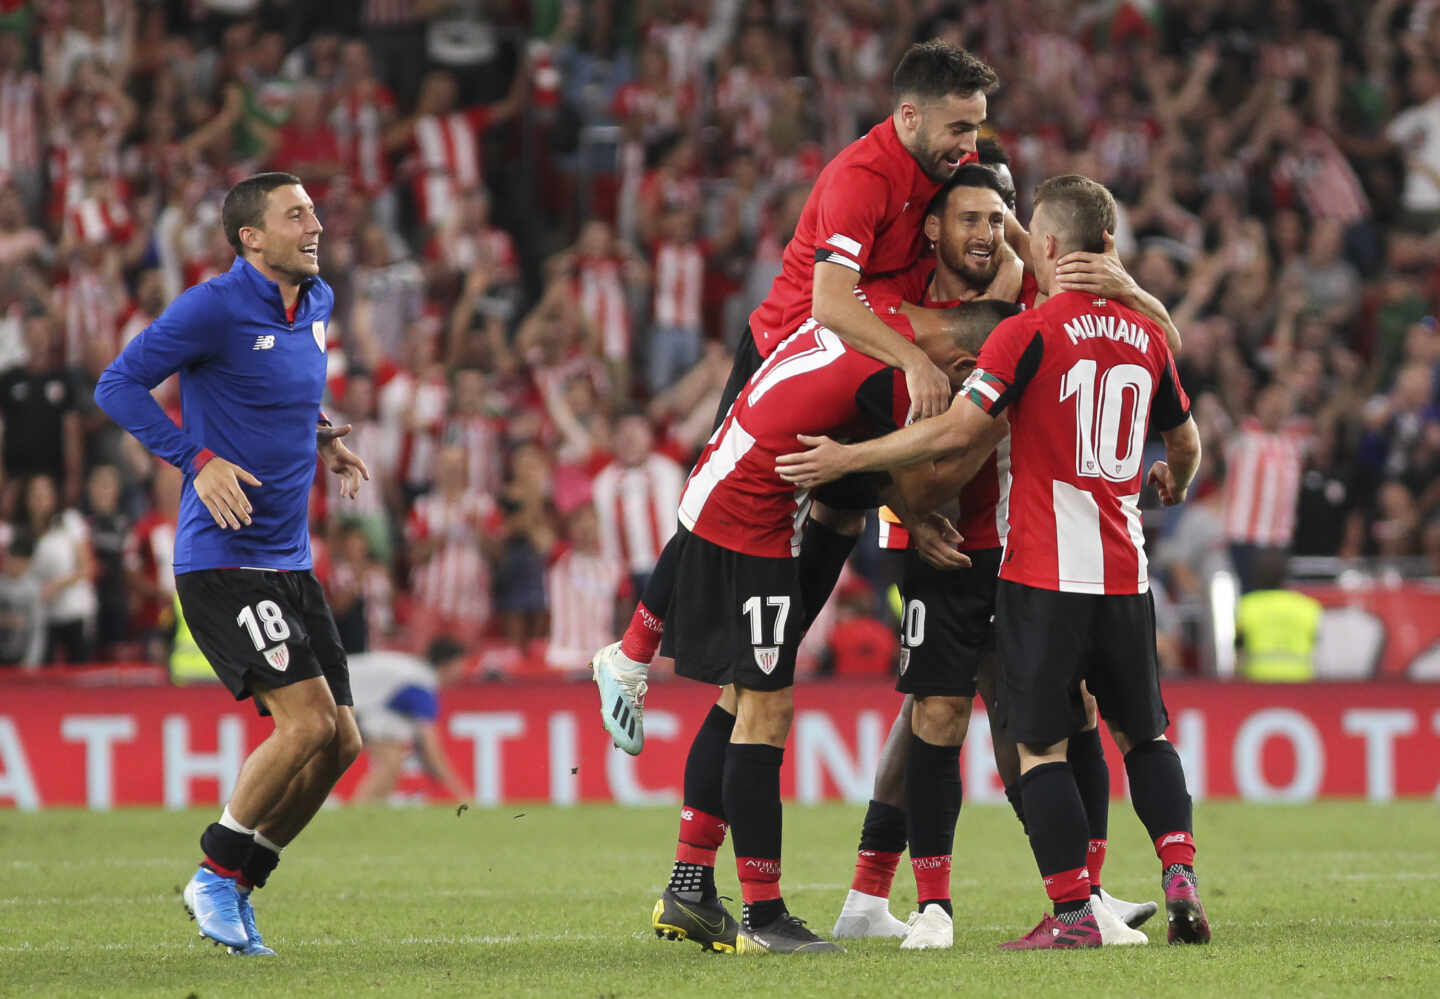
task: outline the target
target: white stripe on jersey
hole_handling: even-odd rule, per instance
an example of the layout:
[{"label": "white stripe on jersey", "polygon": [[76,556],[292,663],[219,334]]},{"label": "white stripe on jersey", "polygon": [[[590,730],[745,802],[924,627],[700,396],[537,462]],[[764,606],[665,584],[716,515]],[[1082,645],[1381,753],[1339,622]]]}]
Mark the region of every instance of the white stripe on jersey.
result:
[{"label": "white stripe on jersey", "polygon": [[682,494],[679,506],[679,519],[688,531],[693,529],[714,489],[733,472],[738,463],[755,444],[755,439],[736,421],[732,419],[721,427],[722,440],[701,466],[694,471]]},{"label": "white stripe on jersey", "polygon": [[994,455],[996,463],[998,494],[995,512],[995,521],[998,538],[1003,548],[1009,533],[1009,509],[1012,480],[1011,467],[1011,440],[1008,432],[997,446]]},{"label": "white stripe on jersey", "polygon": [[1144,535],[1141,514],[1138,507],[1139,493],[1120,497],[1121,510],[1125,518],[1128,535],[1136,550],[1138,571],[1137,573],[1138,593],[1148,592],[1148,560],[1144,546]]},{"label": "white stripe on jersey", "polygon": [[1099,508],[1092,494],[1060,480],[1052,480],[1052,501],[1055,519],[1058,587],[1061,592],[1105,594],[1104,560]]}]

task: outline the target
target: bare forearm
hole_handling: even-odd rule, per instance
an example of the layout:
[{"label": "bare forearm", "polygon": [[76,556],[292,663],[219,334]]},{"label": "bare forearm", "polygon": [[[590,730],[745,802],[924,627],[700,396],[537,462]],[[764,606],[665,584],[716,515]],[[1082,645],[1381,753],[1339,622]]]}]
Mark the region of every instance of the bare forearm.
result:
[{"label": "bare forearm", "polygon": [[1165,332],[1167,342],[1173,354],[1179,354],[1181,347],[1181,336],[1168,310],[1160,300],[1137,284],[1125,304],[1159,324]]},{"label": "bare forearm", "polygon": [[1167,442],[1167,454],[1166,459],[1177,487],[1182,492],[1188,488],[1197,473],[1201,456],[1201,449],[1198,439],[1193,444],[1173,445]]},{"label": "bare forearm", "polygon": [[815,302],[815,319],[838,335],[847,345],[888,365],[903,369],[916,362],[918,348],[893,330],[882,321],[851,292],[827,296]]},{"label": "bare forearm", "polygon": [[937,417],[920,421],[882,437],[847,446],[846,472],[883,471],[925,461],[933,461],[945,455],[957,457],[970,445],[956,427],[952,410]]}]

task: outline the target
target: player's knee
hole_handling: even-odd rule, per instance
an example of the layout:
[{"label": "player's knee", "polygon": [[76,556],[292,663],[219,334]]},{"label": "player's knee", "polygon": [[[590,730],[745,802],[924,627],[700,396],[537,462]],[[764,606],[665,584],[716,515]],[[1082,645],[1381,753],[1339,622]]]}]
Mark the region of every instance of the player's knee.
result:
[{"label": "player's knee", "polygon": [[912,722],[915,734],[924,741],[933,745],[959,746],[967,733],[971,711],[971,698],[932,696],[916,699]]},{"label": "player's knee", "polygon": [[792,687],[776,691],[761,691],[745,690],[739,698],[735,735],[736,741],[759,742],[783,747],[788,736],[794,713]]},{"label": "player's knee", "polygon": [[338,726],[334,742],[334,751],[339,770],[343,773],[357,760],[363,748],[363,740],[357,727],[351,724]]},{"label": "player's knee", "polygon": [[[337,729],[336,710],[333,705],[327,709],[318,709],[290,719],[284,723],[285,734],[298,745],[306,757],[322,751],[335,740]],[[277,729],[283,727],[277,722]]]}]

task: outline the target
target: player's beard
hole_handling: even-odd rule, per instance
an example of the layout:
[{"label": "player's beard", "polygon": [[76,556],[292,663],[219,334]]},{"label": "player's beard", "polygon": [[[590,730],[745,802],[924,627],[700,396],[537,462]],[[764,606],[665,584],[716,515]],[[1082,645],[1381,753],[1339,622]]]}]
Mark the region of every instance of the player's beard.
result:
[{"label": "player's beard", "polygon": [[988,267],[978,267],[971,262],[963,247],[961,253],[953,254],[947,250],[946,244],[942,241],[938,248],[938,254],[947,268],[958,275],[973,290],[980,291],[989,286],[998,273],[999,262],[998,247],[992,245]]},{"label": "player's beard", "polygon": [[953,168],[947,163],[943,154],[935,149],[921,131],[916,133],[914,156],[921,169],[932,182],[943,185],[953,177],[958,167]]},{"label": "player's beard", "polygon": [[277,261],[271,261],[267,260],[267,264],[277,273],[284,275],[296,284],[301,283],[304,279],[318,274],[318,245],[317,252],[314,262],[297,247],[282,259]]}]

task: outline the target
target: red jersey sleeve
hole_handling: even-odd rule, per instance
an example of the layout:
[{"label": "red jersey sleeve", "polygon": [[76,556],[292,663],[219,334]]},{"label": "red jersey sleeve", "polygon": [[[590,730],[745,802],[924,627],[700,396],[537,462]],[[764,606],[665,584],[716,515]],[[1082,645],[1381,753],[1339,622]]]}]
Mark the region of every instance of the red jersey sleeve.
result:
[{"label": "red jersey sleeve", "polygon": [[904,375],[899,369],[885,368],[866,378],[857,390],[855,396],[857,408],[878,436],[891,432],[905,425],[910,406]]},{"label": "red jersey sleeve", "polygon": [[817,207],[815,261],[839,264],[863,274],[874,247],[877,227],[885,216],[890,196],[890,183],[881,175],[867,168],[853,167],[845,170],[825,187]]},{"label": "red jersey sleeve", "polygon": [[962,387],[961,393],[991,416],[997,416],[1022,393],[1039,368],[1044,348],[1043,335],[1035,319],[1023,313],[1005,320],[995,327],[983,346],[975,368]]}]

